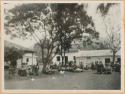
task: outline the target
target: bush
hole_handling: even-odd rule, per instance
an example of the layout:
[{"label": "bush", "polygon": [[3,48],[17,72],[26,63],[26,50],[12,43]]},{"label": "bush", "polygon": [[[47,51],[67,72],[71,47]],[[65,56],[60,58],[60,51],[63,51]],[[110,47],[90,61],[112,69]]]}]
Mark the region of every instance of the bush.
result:
[{"label": "bush", "polygon": [[26,70],[18,70],[18,74],[21,76],[27,76],[27,74]]}]

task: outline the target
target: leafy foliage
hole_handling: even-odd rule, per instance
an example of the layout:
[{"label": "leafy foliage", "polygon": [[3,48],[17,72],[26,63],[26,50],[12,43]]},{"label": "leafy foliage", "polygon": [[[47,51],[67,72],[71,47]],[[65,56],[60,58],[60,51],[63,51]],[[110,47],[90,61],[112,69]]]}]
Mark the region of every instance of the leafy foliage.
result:
[{"label": "leafy foliage", "polygon": [[56,9],[55,11],[57,12],[55,16],[56,16],[55,22],[57,23],[58,27],[58,31],[60,31],[59,36],[60,39],[59,39],[61,43],[62,50],[64,50],[64,51],[70,48],[71,46],[71,42],[75,39],[80,39],[82,38],[82,34],[84,33],[88,33],[94,37],[94,38],[98,38],[100,36],[96,35],[99,34],[95,31],[94,26],[94,24],[92,18],[93,17],[88,16],[88,15],[84,7],[86,6],[82,4],[81,5],[73,3],[74,4],[59,4],[55,5]]},{"label": "leafy foliage", "polygon": [[[88,33],[94,37],[94,38],[98,38],[99,33],[96,32],[94,28],[94,24],[92,18],[93,17],[89,17],[85,9],[84,10],[84,5],[80,5],[75,3],[69,4],[64,3],[54,4],[49,4],[35,3],[32,3],[28,4],[24,4],[16,7],[8,11],[14,15],[8,20],[8,21],[5,28],[7,32],[11,32],[11,33],[13,37],[17,37],[25,39],[30,38],[34,38],[41,49],[41,51],[42,63],[46,65],[46,64],[50,64],[53,58],[60,50],[61,52],[61,54],[71,47],[71,43],[74,39],[78,38],[78,39],[82,38],[82,33]],[[55,52],[54,56],[53,54],[53,52]]]},{"label": "leafy foliage", "polygon": [[105,3],[107,4],[102,3],[98,5],[97,10],[100,11],[100,12],[102,16],[106,16],[109,11],[110,8],[114,5],[116,5],[116,3]]},{"label": "leafy foliage", "polygon": [[10,61],[11,62],[10,65],[11,66],[15,67],[17,64],[17,60],[20,58],[22,58],[22,55],[25,53],[23,51],[16,49],[18,48],[10,47],[12,48],[8,47],[5,47],[4,52],[4,60],[6,61]]}]

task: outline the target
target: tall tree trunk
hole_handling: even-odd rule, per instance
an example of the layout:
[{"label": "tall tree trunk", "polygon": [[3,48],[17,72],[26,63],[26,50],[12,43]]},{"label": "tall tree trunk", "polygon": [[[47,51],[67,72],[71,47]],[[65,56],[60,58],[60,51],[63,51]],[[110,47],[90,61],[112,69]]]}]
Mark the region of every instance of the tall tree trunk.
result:
[{"label": "tall tree trunk", "polygon": [[45,58],[45,55],[44,50],[45,50],[43,46],[41,46],[41,54],[43,67],[42,70],[43,73],[46,73],[46,69],[47,65]]},{"label": "tall tree trunk", "polygon": [[113,65],[115,62],[115,56],[116,52],[114,50],[113,52],[113,60],[112,58]]},{"label": "tall tree trunk", "polygon": [[46,64],[44,61],[43,66],[42,72],[45,73],[47,72],[47,62]]},{"label": "tall tree trunk", "polygon": [[61,45],[61,56],[62,62],[61,62],[63,67],[64,63],[63,53],[62,49],[63,50]]},{"label": "tall tree trunk", "polygon": [[66,66],[66,62],[65,53],[65,47],[64,49],[64,63]]},{"label": "tall tree trunk", "polygon": [[63,49],[62,44],[63,46],[62,40],[61,38],[61,50],[60,48],[61,52],[61,62],[62,60],[61,65],[63,66],[64,65],[63,58],[64,60],[63,55]]}]

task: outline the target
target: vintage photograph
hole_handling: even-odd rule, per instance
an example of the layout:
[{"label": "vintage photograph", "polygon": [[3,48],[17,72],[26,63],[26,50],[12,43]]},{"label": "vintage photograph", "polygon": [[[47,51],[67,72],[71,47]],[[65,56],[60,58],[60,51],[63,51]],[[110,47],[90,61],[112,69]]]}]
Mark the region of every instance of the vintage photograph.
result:
[{"label": "vintage photograph", "polygon": [[100,2],[92,3],[42,3],[25,3],[21,2],[15,3],[12,2],[8,3],[4,3],[4,17],[3,15],[4,23],[4,89],[7,90],[121,90],[121,72],[122,74],[121,65],[123,64],[121,56],[122,49],[121,44],[122,42],[121,37],[123,33],[122,28],[122,18],[121,3],[104,3]]}]

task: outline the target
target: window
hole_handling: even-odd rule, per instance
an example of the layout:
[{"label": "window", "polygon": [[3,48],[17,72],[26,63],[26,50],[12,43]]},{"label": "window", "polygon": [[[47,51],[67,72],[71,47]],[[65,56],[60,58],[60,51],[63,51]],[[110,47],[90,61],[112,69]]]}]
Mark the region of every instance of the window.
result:
[{"label": "window", "polygon": [[57,56],[57,61],[60,61],[60,56]]},{"label": "window", "polygon": [[28,59],[27,57],[26,62],[29,62],[29,58]]}]

